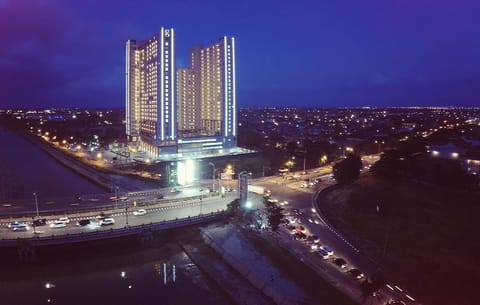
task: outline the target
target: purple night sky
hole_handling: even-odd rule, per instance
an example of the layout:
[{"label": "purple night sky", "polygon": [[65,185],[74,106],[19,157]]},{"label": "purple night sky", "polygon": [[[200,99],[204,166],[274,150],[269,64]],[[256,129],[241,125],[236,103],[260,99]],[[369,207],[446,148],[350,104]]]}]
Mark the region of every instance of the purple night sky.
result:
[{"label": "purple night sky", "polygon": [[480,105],[480,0],[442,0],[291,1],[275,0],[255,1],[195,0],[167,1],[33,0],[0,0],[0,107],[48,107],[53,106],[124,107],[125,43],[127,39],[143,40],[158,31],[161,26],[175,27],[177,42],[177,65],[186,67],[189,48],[195,44],[211,44],[224,35],[235,35],[237,46],[237,80],[239,107],[287,105],[328,107],[341,106]]}]

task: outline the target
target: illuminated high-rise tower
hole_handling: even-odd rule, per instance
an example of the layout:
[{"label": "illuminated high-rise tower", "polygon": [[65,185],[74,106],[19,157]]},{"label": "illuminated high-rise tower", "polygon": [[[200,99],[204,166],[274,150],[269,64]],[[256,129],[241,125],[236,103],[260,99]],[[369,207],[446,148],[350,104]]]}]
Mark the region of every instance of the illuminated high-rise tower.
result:
[{"label": "illuminated high-rise tower", "polygon": [[162,29],[148,40],[141,41],[129,40],[126,45],[126,133],[130,141],[136,142],[141,149],[155,155],[163,153],[176,153],[176,111],[175,88],[175,48],[174,29]]},{"label": "illuminated high-rise tower", "polygon": [[[189,116],[188,121],[193,122],[191,126],[195,126],[196,134],[189,133],[190,136],[194,135],[199,139],[181,139],[178,143],[189,143],[198,147],[200,142],[203,150],[236,147],[236,97],[235,66],[235,41],[233,37],[229,38],[224,36],[217,43],[207,47],[192,47],[190,54],[190,68],[177,70],[177,92],[183,96],[178,98],[186,102],[193,103],[192,109],[196,111],[196,116]],[[188,118],[182,113],[178,113],[178,120],[184,120]],[[191,129],[188,125],[179,125],[179,129]]]},{"label": "illuminated high-rise tower", "polygon": [[148,152],[155,157],[166,155],[172,158],[190,155],[201,156],[203,151],[222,154],[226,152],[221,149],[236,147],[236,94],[235,71],[235,38],[221,37],[217,43],[207,47],[192,47],[190,54],[190,67],[179,69],[175,72],[175,43],[174,30],[161,28],[160,32],[145,41],[128,40],[126,44],[126,132],[129,142],[134,143],[142,150]]}]

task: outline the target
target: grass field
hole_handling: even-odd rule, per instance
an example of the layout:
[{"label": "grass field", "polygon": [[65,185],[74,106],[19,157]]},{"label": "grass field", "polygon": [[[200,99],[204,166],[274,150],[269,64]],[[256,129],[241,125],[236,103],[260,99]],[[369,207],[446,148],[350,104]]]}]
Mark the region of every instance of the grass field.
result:
[{"label": "grass field", "polygon": [[470,305],[479,303],[475,291],[480,282],[480,264],[476,261],[480,255],[480,191],[443,189],[402,183],[392,183],[369,176],[364,176],[352,185],[344,186],[328,194],[323,200],[322,209],[329,220],[337,227],[359,243],[363,251],[385,269],[390,279],[407,287],[416,296],[428,304],[443,304]]}]

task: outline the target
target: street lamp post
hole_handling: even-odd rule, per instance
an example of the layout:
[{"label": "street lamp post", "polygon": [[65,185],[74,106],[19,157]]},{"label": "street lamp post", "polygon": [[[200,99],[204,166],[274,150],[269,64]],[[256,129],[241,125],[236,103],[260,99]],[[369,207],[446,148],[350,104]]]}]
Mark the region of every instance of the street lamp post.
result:
[{"label": "street lamp post", "polygon": [[115,186],[115,209],[119,208],[118,207],[118,198],[119,200],[118,195],[118,191],[119,187],[117,186]]},{"label": "street lamp post", "polygon": [[128,206],[126,206],[125,209],[126,223],[126,227],[128,227]]},{"label": "street lamp post", "polygon": [[211,162],[209,162],[209,166],[210,164],[213,168],[212,175],[212,190],[215,191],[215,169],[216,169],[214,164]]},{"label": "street lamp post", "polygon": [[38,204],[37,195],[35,191],[33,194],[35,199],[36,209],[36,214],[38,218],[39,216],[39,211]]}]

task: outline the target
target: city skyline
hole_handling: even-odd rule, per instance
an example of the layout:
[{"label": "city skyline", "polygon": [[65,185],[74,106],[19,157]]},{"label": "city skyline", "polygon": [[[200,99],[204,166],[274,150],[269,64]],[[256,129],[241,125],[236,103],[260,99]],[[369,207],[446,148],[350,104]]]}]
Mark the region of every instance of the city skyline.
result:
[{"label": "city skyline", "polygon": [[299,5],[267,1],[260,3],[222,4],[211,0],[199,5],[188,2],[161,4],[142,2],[133,7],[127,2],[115,2],[115,10],[109,2],[66,3],[59,1],[14,1],[2,0],[0,4],[1,35],[4,42],[0,48],[0,66],[3,89],[0,98],[1,107],[97,106],[122,107],[124,100],[124,40],[133,37],[145,38],[145,33],[153,33],[164,24],[172,25],[182,34],[178,36],[179,53],[177,67],[186,67],[188,63],[188,46],[199,44],[206,45],[214,38],[233,35],[237,38],[238,50],[238,107],[263,106],[300,106],[323,107],[346,106],[473,106],[478,104],[480,69],[478,33],[480,26],[474,19],[480,5],[474,1],[455,3],[422,1],[413,3],[372,1],[365,3],[348,2],[333,4],[307,1]]}]

